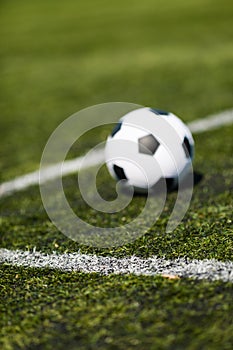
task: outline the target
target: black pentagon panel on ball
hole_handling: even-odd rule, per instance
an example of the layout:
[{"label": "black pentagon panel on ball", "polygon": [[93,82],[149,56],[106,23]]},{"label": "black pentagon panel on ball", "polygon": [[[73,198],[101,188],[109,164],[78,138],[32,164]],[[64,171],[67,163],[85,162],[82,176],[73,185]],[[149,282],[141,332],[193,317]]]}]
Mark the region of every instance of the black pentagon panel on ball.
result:
[{"label": "black pentagon panel on ball", "polygon": [[114,164],[113,167],[113,169],[115,173],[118,180],[127,180],[127,178],[123,169],[123,168],[118,166]]},{"label": "black pentagon panel on ball", "polygon": [[176,185],[176,180],[173,178],[166,178],[165,180],[166,182],[167,190],[170,191],[173,189],[174,189],[175,183]]},{"label": "black pentagon panel on ball", "polygon": [[149,135],[139,138],[138,142],[139,148],[139,153],[148,154],[148,155],[152,155],[155,153],[158,148],[160,144],[152,134],[149,134]]},{"label": "black pentagon panel on ball", "polygon": [[186,158],[191,158],[192,156],[192,146],[191,146],[189,141],[187,137],[185,135],[184,140],[182,146],[184,150]]},{"label": "black pentagon panel on ball", "polygon": [[169,115],[169,112],[157,109],[151,108],[151,110],[150,108],[151,112],[155,113],[157,115]]},{"label": "black pentagon panel on ball", "polygon": [[118,122],[120,123],[116,124],[112,131],[111,135],[112,137],[121,129],[122,123],[123,122]]}]

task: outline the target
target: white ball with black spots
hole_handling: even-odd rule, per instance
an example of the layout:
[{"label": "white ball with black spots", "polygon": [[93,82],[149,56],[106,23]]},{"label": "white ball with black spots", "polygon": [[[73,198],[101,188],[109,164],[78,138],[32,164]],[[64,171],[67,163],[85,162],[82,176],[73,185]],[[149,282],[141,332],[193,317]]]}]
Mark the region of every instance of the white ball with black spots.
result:
[{"label": "white ball with black spots", "polygon": [[141,192],[146,192],[157,184],[161,179],[165,179],[169,187],[173,187],[177,184],[178,178],[182,181],[190,170],[194,154],[194,141],[191,133],[187,126],[176,116],[172,113],[150,108],[141,108],[128,113],[122,117],[115,126],[111,134],[106,141],[105,152],[106,165],[113,178],[119,181],[122,180],[123,186],[133,186],[136,191]]}]

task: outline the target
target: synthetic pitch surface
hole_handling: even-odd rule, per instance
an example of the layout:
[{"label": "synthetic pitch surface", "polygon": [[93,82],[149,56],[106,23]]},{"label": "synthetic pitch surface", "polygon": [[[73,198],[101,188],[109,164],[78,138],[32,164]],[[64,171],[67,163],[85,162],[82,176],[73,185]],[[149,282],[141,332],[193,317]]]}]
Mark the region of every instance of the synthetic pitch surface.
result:
[{"label": "synthetic pitch surface", "polygon": [[[232,24],[233,7],[230,1],[167,1],[122,1],[115,3],[104,1],[78,3],[74,1],[31,2],[25,0],[1,3],[1,98],[0,137],[1,141],[0,164],[1,168],[0,181],[0,262],[0,343],[1,349],[165,349],[231,349],[233,341],[232,230],[233,127],[228,118],[232,119]],[[99,249],[77,244],[60,233],[49,220],[43,208],[37,183],[39,162],[46,140],[59,123],[74,112],[88,106],[109,101],[128,101],[172,111],[192,126],[196,147],[194,166],[196,182],[190,208],[182,222],[172,234],[165,233],[165,228],[176,197],[176,192],[169,193],[163,214],[147,234],[130,244],[112,249]],[[74,169],[83,153],[105,138],[111,127],[92,131],[72,148],[67,161],[67,175],[63,181],[67,197],[73,209],[84,219],[94,225],[117,225],[130,221],[144,205],[144,197],[135,197],[128,211],[119,214],[99,216],[84,203],[79,193],[74,193],[76,186]],[[115,183],[110,178],[103,168],[98,181],[101,195],[110,200],[115,196]],[[214,116],[212,127],[205,116]],[[25,174],[30,181],[22,184]]]}]

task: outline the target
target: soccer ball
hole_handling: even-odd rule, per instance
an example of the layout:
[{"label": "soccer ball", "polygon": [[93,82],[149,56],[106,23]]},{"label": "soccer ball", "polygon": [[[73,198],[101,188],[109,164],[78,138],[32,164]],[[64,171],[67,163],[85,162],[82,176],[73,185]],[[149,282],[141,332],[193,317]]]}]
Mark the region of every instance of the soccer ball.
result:
[{"label": "soccer ball", "polygon": [[182,181],[190,170],[194,153],[194,141],[191,133],[187,126],[176,116],[172,113],[150,108],[141,108],[128,113],[120,119],[112,131],[111,135],[107,139],[105,149],[105,158],[107,167],[112,177],[117,180],[122,182],[124,187],[133,186],[137,192],[146,192],[157,184],[161,179],[165,179],[168,187],[172,188],[176,186],[179,180]]}]

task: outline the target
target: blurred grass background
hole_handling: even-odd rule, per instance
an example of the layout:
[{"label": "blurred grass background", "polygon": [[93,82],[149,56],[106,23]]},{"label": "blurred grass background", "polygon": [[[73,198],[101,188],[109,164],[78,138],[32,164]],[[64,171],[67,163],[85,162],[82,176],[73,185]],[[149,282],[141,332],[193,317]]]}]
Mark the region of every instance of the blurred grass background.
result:
[{"label": "blurred grass background", "polygon": [[0,81],[1,96],[0,135],[1,144],[0,155],[0,182],[37,168],[46,141],[56,126],[71,114],[85,107],[100,103],[115,101],[126,101],[173,111],[179,115],[186,121],[219,111],[232,106],[232,77],[233,57],[232,34],[233,3],[228,0],[219,1],[215,0],[166,1],[158,0],[133,1],[129,0],[120,1],[92,0],[83,1],[67,0],[32,1],[1,0],[0,27],[1,42],[0,53],[1,66]]}]

